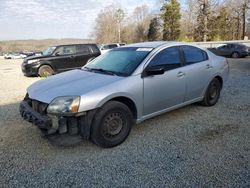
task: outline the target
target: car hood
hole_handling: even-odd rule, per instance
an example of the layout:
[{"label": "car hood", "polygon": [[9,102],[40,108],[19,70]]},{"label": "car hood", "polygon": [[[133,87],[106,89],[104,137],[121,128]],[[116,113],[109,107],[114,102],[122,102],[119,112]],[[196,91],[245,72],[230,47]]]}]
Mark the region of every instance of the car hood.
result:
[{"label": "car hood", "polygon": [[46,55],[41,55],[39,56],[30,56],[24,59],[27,61],[30,60],[42,59],[47,58],[52,56]]},{"label": "car hood", "polygon": [[27,90],[30,98],[37,100],[42,102],[49,103],[57,97],[62,96],[80,96],[97,89],[104,87],[117,81],[123,79],[123,77],[121,77],[110,75],[101,74],[92,72],[88,72],[83,70],[73,70],[53,76],[37,82],[30,86]]}]

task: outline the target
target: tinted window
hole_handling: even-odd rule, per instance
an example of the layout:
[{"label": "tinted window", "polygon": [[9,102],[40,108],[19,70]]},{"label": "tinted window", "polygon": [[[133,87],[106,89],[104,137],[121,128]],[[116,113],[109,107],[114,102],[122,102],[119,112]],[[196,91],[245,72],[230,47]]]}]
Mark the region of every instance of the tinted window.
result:
[{"label": "tinted window", "polygon": [[198,48],[190,46],[184,46],[182,47],[184,55],[184,56],[186,63],[187,64],[191,64],[200,62],[208,60],[208,57],[206,52]]},{"label": "tinted window", "polygon": [[101,47],[101,50],[108,50],[109,48],[109,46],[107,45],[105,45]]},{"label": "tinted window", "polygon": [[220,46],[219,45],[218,49],[225,50],[232,48],[232,45],[228,44]]},{"label": "tinted window", "polygon": [[77,45],[76,47],[76,51],[77,53],[88,54],[89,53],[89,49],[88,46],[84,45]]},{"label": "tinted window", "polygon": [[163,66],[168,69],[171,69],[176,68],[181,66],[180,54],[179,53],[179,48],[175,47],[170,47],[165,49],[160,52],[154,57],[149,65],[150,67],[157,66]]},{"label": "tinted window", "polygon": [[117,46],[117,44],[111,44],[113,45],[108,45],[109,47],[109,49],[116,48]]},{"label": "tinted window", "polygon": [[238,49],[243,49],[247,47],[244,45],[238,44],[234,46]]},{"label": "tinted window", "polygon": [[99,46],[92,44],[94,45],[90,45],[91,49],[92,49],[93,53],[100,53],[100,51],[98,47]]},{"label": "tinted window", "polygon": [[76,52],[75,46],[61,46],[63,47],[58,47],[55,52],[55,54],[64,55],[66,55],[75,54]]}]

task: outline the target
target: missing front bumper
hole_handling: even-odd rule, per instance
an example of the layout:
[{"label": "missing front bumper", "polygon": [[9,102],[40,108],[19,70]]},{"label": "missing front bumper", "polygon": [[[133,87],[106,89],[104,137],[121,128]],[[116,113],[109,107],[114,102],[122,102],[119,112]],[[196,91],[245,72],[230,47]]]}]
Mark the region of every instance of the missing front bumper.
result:
[{"label": "missing front bumper", "polygon": [[20,103],[20,108],[19,108],[21,116],[23,117],[23,119],[33,124],[42,130],[47,135],[58,134],[62,134],[77,135],[80,131],[80,126],[83,126],[81,121],[83,117],[81,116],[74,116],[66,117],[58,115],[59,116],[51,115],[43,115],[34,110],[31,106],[28,101],[25,100]]}]

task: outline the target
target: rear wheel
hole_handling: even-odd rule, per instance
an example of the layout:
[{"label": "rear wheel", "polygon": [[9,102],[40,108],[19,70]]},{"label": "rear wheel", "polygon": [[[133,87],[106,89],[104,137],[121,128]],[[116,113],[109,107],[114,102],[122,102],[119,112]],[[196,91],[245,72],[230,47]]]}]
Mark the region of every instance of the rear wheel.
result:
[{"label": "rear wheel", "polygon": [[239,58],[240,56],[238,52],[233,52],[231,56],[233,58]]},{"label": "rear wheel", "polygon": [[217,78],[214,78],[210,83],[205,94],[203,101],[201,103],[202,105],[207,106],[211,106],[215,105],[218,101],[220,96],[221,86],[222,88],[221,84]]},{"label": "rear wheel", "polygon": [[38,75],[41,77],[46,77],[50,76],[54,74],[54,70],[49,66],[47,65],[43,65],[39,68],[38,73]]},{"label": "rear wheel", "polygon": [[102,147],[107,148],[116,146],[120,144],[126,139],[130,132],[132,125],[133,127],[134,121],[133,116],[130,110],[125,104],[115,101],[110,101],[100,108],[95,115],[91,129],[91,140],[96,144]]}]

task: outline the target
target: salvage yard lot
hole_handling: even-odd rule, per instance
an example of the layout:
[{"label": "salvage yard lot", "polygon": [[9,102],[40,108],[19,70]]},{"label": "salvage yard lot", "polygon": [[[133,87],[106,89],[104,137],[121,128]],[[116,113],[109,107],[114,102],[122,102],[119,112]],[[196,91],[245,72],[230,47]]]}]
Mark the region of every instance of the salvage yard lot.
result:
[{"label": "salvage yard lot", "polygon": [[237,60],[229,59],[230,67],[230,76],[222,91],[221,98],[217,105],[209,108],[194,104],[154,118],[135,126],[127,140],[120,146],[109,149],[102,149],[87,141],[82,142],[74,146],[62,146],[54,144],[41,137],[40,131],[35,127],[24,121],[20,116],[18,110],[19,103],[24,97],[26,88],[41,78],[27,78],[22,75],[20,66],[22,60],[0,60],[0,165],[0,187],[40,186],[50,187],[59,186],[71,186],[84,187],[97,186],[107,187],[114,186],[161,187],[172,186],[177,187],[190,186],[194,187],[201,186],[213,186],[250,187],[250,58]]}]

